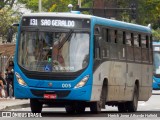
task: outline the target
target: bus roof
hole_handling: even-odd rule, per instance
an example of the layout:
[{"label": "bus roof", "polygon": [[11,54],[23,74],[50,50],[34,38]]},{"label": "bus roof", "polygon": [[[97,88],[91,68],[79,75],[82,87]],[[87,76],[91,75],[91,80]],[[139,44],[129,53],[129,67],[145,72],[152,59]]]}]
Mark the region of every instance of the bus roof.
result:
[{"label": "bus roof", "polygon": [[129,23],[121,21],[109,19],[98,17],[94,16],[93,18],[95,19],[96,23],[98,23],[102,25],[105,25],[110,27],[114,27],[127,30],[135,31],[136,33],[136,31],[140,32],[151,33],[151,29],[147,26],[138,25],[138,24]]},{"label": "bus roof", "polygon": [[142,32],[151,33],[151,29],[149,27],[136,24],[124,22],[116,20],[109,19],[95,16],[82,14],[77,14],[68,12],[64,13],[60,12],[43,12],[39,13],[31,13],[25,14],[22,16],[27,17],[59,17],[74,18],[89,19],[93,19],[94,22],[95,20],[95,24],[105,25],[110,27],[114,27],[127,30]]}]

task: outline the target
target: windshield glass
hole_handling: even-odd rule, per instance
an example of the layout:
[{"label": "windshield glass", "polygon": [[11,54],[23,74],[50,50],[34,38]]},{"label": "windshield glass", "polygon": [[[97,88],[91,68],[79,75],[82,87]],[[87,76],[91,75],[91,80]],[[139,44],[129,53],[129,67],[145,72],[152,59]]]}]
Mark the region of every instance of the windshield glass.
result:
[{"label": "windshield glass", "polygon": [[39,32],[23,31],[21,34],[21,38],[19,43],[18,60],[19,65],[25,69],[32,71],[49,72],[75,72],[85,68],[88,64],[89,60],[89,33],[81,32],[75,32],[71,30],[68,32]]},{"label": "windshield glass", "polygon": [[160,52],[154,52],[154,59],[153,57],[154,61],[154,73],[156,74],[160,74]]}]

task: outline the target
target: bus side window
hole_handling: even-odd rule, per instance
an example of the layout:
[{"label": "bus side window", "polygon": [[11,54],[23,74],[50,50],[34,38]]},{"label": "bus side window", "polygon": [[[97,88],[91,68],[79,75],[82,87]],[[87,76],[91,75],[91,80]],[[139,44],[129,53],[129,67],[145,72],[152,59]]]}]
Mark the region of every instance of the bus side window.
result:
[{"label": "bus side window", "polygon": [[141,34],[138,35],[139,41],[139,47],[141,47]]},{"label": "bus side window", "polygon": [[146,37],[146,48],[149,48],[149,38],[147,34]]},{"label": "bus side window", "polygon": [[133,34],[129,33],[131,32],[126,32],[126,46],[127,56],[127,60],[130,61],[134,61],[134,57],[133,44]]},{"label": "bus side window", "polygon": [[101,34],[101,30],[100,26],[95,26],[94,33],[94,58],[97,59],[101,59],[101,42],[103,38],[102,38]]},{"label": "bus side window", "polygon": [[142,51],[142,62],[149,62],[149,48],[147,48],[147,41],[146,37],[147,39],[146,35],[141,35]]},{"label": "bus side window", "polygon": [[108,28],[103,28],[102,33],[102,40],[103,38],[102,43],[102,49],[101,47],[102,54],[102,58],[108,58],[109,56],[109,46],[108,41],[109,43],[108,36]]},{"label": "bus side window", "polygon": [[154,63],[153,62],[152,56],[153,58],[152,53],[152,36],[150,36],[149,39],[149,53],[150,63]]},{"label": "bus side window", "polygon": [[98,36],[94,35],[94,58],[97,59],[98,58],[99,60],[100,56],[100,46],[98,40]]},{"label": "bus side window", "polygon": [[140,36],[139,35],[135,33],[134,36],[134,58],[136,62],[141,62],[141,53],[140,40]]},{"label": "bus side window", "polygon": [[125,32],[124,32],[120,30],[118,30],[117,33],[118,49],[118,56],[120,60],[126,60],[126,53],[125,50],[126,52],[125,41]]},{"label": "bus side window", "polygon": [[116,43],[116,31],[111,29],[109,31],[109,41],[112,43]]},{"label": "bus side window", "polygon": [[126,44],[127,46],[131,46],[131,33],[126,32]]},{"label": "bus side window", "polygon": [[113,29],[109,29],[109,34],[110,48],[110,58],[113,59],[118,59],[118,54],[117,41],[116,37],[117,31]]},{"label": "bus side window", "polygon": [[102,33],[103,40],[107,42],[109,41],[108,38],[108,29],[107,28],[103,28]]},{"label": "bus side window", "polygon": [[146,36],[145,35],[141,35],[141,42],[142,48],[146,48]]},{"label": "bus side window", "polygon": [[123,44],[124,40],[123,42],[123,31],[118,30],[117,33],[117,40],[119,44]]},{"label": "bus side window", "polygon": [[133,35],[134,39],[134,45],[135,47],[139,47],[139,39],[138,34],[135,34]]}]

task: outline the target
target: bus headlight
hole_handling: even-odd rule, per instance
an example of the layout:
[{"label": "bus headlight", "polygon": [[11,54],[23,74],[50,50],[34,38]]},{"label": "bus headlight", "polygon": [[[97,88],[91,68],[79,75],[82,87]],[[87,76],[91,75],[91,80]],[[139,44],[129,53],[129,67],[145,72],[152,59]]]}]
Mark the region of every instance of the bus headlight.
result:
[{"label": "bus headlight", "polygon": [[156,82],[153,78],[153,83],[155,83]]},{"label": "bus headlight", "polygon": [[79,88],[84,86],[88,80],[89,79],[89,75],[85,76],[74,88]]},{"label": "bus headlight", "polygon": [[15,75],[19,84],[25,86],[27,85],[21,77],[16,71],[15,74]]}]

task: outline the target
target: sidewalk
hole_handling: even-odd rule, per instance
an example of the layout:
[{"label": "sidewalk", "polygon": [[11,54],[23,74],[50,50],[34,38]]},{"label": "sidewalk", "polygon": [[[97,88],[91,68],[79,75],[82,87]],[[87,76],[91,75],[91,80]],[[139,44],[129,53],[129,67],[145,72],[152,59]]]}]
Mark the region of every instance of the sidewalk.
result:
[{"label": "sidewalk", "polygon": [[29,107],[30,106],[29,103],[29,99],[12,99],[0,98],[0,111],[1,111],[5,110],[3,111],[8,110],[20,108]]}]

